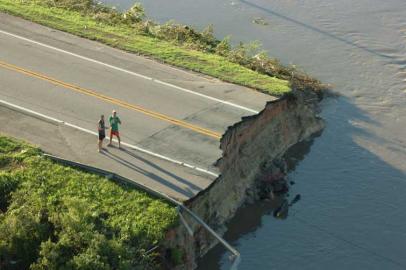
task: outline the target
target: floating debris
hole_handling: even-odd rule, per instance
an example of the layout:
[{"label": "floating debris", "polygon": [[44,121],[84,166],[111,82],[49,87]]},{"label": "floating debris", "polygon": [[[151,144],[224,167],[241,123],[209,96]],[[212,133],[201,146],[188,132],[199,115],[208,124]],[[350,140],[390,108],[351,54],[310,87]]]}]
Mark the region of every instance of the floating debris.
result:
[{"label": "floating debris", "polygon": [[252,22],[259,25],[265,25],[263,26],[269,25],[269,22],[264,19],[265,18],[259,17],[257,17],[253,19]]},{"label": "floating debris", "polygon": [[289,206],[291,206],[299,201],[300,201],[301,197],[300,193],[299,195],[298,193],[290,203]]}]

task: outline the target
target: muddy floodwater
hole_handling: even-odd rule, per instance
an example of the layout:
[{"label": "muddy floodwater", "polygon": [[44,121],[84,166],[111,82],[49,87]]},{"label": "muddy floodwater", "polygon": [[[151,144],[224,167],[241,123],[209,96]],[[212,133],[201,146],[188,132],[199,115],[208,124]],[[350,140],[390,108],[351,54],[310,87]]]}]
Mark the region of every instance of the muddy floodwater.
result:
[{"label": "muddy floodwater", "polygon": [[[406,269],[406,1],[402,0],[244,0],[240,1],[204,0],[151,0],[142,2],[151,18],[161,22],[172,19],[201,29],[210,23],[214,24],[218,38],[230,34],[235,41],[261,41],[265,49],[285,63],[293,63],[324,82],[331,83],[341,96],[324,100],[322,115],[328,125],[321,136],[299,146],[289,158],[290,167],[289,180],[295,182],[290,191],[290,199],[299,193],[301,199],[290,208],[288,215],[282,219],[273,217],[272,210],[275,206],[268,202],[261,202],[242,209],[230,225],[226,238],[243,254],[239,269],[285,269],[386,269]],[[229,269],[227,253],[219,247],[208,254],[200,264],[200,269]],[[128,0],[116,0],[111,2],[120,8],[128,8],[133,2]]]}]

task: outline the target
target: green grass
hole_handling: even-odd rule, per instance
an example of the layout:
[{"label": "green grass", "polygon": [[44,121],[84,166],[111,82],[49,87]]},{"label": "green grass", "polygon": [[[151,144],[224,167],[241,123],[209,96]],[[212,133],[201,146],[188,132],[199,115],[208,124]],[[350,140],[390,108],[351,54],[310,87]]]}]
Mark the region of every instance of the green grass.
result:
[{"label": "green grass", "polygon": [[161,242],[164,238],[167,231],[177,225],[177,215],[174,207],[141,191],[112,182],[102,177],[57,164],[43,157],[38,149],[27,144],[0,135],[0,154],[1,158],[0,173],[0,269],[78,269],[157,269],[157,253],[147,254],[147,250]]},{"label": "green grass", "polygon": [[170,42],[155,38],[150,36],[139,34],[129,24],[119,23],[110,24],[99,22],[92,17],[75,11],[41,5],[34,2],[28,2],[12,0],[0,0],[0,11],[25,18],[34,22],[90,39],[99,41],[108,45],[136,53],[149,56],[169,64],[198,72],[218,78],[225,81],[234,83],[249,87],[263,91],[273,95],[281,95],[291,90],[288,81],[262,74],[232,62],[224,57],[216,54],[204,52],[188,49]]}]

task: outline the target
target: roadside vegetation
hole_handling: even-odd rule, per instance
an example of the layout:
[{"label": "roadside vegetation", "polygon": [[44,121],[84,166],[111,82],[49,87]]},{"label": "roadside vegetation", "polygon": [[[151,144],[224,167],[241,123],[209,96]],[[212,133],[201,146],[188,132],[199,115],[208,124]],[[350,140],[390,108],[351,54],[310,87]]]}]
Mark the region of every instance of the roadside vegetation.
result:
[{"label": "roadside vegetation", "polygon": [[159,268],[159,249],[154,249],[164,238],[167,231],[177,225],[177,216],[174,207],[133,188],[115,183],[99,176],[87,173],[57,164],[43,157],[38,149],[24,143],[0,135],[0,269],[155,269]]},{"label": "roadside vegetation", "polygon": [[77,35],[102,42],[111,46],[147,56],[172,65],[206,74],[223,80],[253,88],[274,95],[281,95],[288,92],[292,89],[320,91],[327,88],[317,80],[296,69],[292,66],[284,66],[277,60],[269,57],[258,42],[247,44],[240,43],[236,46],[231,46],[230,37],[219,40],[215,38],[213,27],[209,26],[200,32],[188,26],[170,21],[164,24],[159,24],[147,18],[143,8],[140,4],[136,4],[127,11],[121,12],[90,0],[0,0],[0,10],[38,23]]}]

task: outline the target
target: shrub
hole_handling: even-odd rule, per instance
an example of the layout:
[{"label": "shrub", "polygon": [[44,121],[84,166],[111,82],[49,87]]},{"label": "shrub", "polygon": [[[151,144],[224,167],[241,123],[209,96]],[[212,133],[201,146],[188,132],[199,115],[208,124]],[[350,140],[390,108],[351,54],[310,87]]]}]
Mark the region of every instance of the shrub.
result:
[{"label": "shrub", "polygon": [[145,17],[145,13],[144,9],[140,3],[136,3],[127,11],[123,13],[122,17],[130,23],[137,23],[142,22]]},{"label": "shrub", "polygon": [[21,145],[21,144],[16,141],[4,136],[1,136],[0,134],[0,153],[4,153],[2,154],[14,152],[20,149]]},{"label": "shrub", "polygon": [[6,173],[4,172],[0,172],[0,210],[4,212],[7,210],[11,197],[11,193],[16,190],[21,181],[18,176],[17,174]]},{"label": "shrub", "polygon": [[230,41],[230,36],[228,36],[223,39],[223,40],[218,43],[215,49],[215,52],[220,55],[223,56],[227,56],[230,52],[231,48]]},{"label": "shrub", "polygon": [[32,147],[10,139],[0,138],[0,145],[9,150],[19,149],[19,152],[4,153],[12,157],[17,156],[25,166],[21,169],[14,169],[9,172],[0,172],[0,205],[5,212],[0,214],[0,269],[153,269],[157,268],[157,258],[159,254],[145,252],[152,246],[159,244],[164,237],[167,230],[177,224],[177,216],[174,207],[162,201],[130,187],[117,184],[96,175],[86,173],[53,163],[45,158],[37,155],[39,151]]},{"label": "shrub", "polygon": [[0,227],[0,265],[4,265],[6,269],[28,269],[31,264],[36,260],[38,255],[40,246],[42,241],[46,241],[50,236],[51,232],[51,226],[47,221],[47,211],[43,202],[37,198],[29,196],[24,196],[29,199],[21,205],[12,204],[10,208],[1,222]]},{"label": "shrub", "polygon": [[90,12],[94,6],[94,4],[93,0],[40,0],[36,2],[38,2],[42,4],[54,7],[63,8],[69,10],[79,11],[86,12]]},{"label": "shrub", "polygon": [[184,251],[181,249],[177,247],[178,248],[174,248],[170,249],[170,255],[172,264],[176,266],[182,264],[184,260],[183,255],[184,257]]}]

